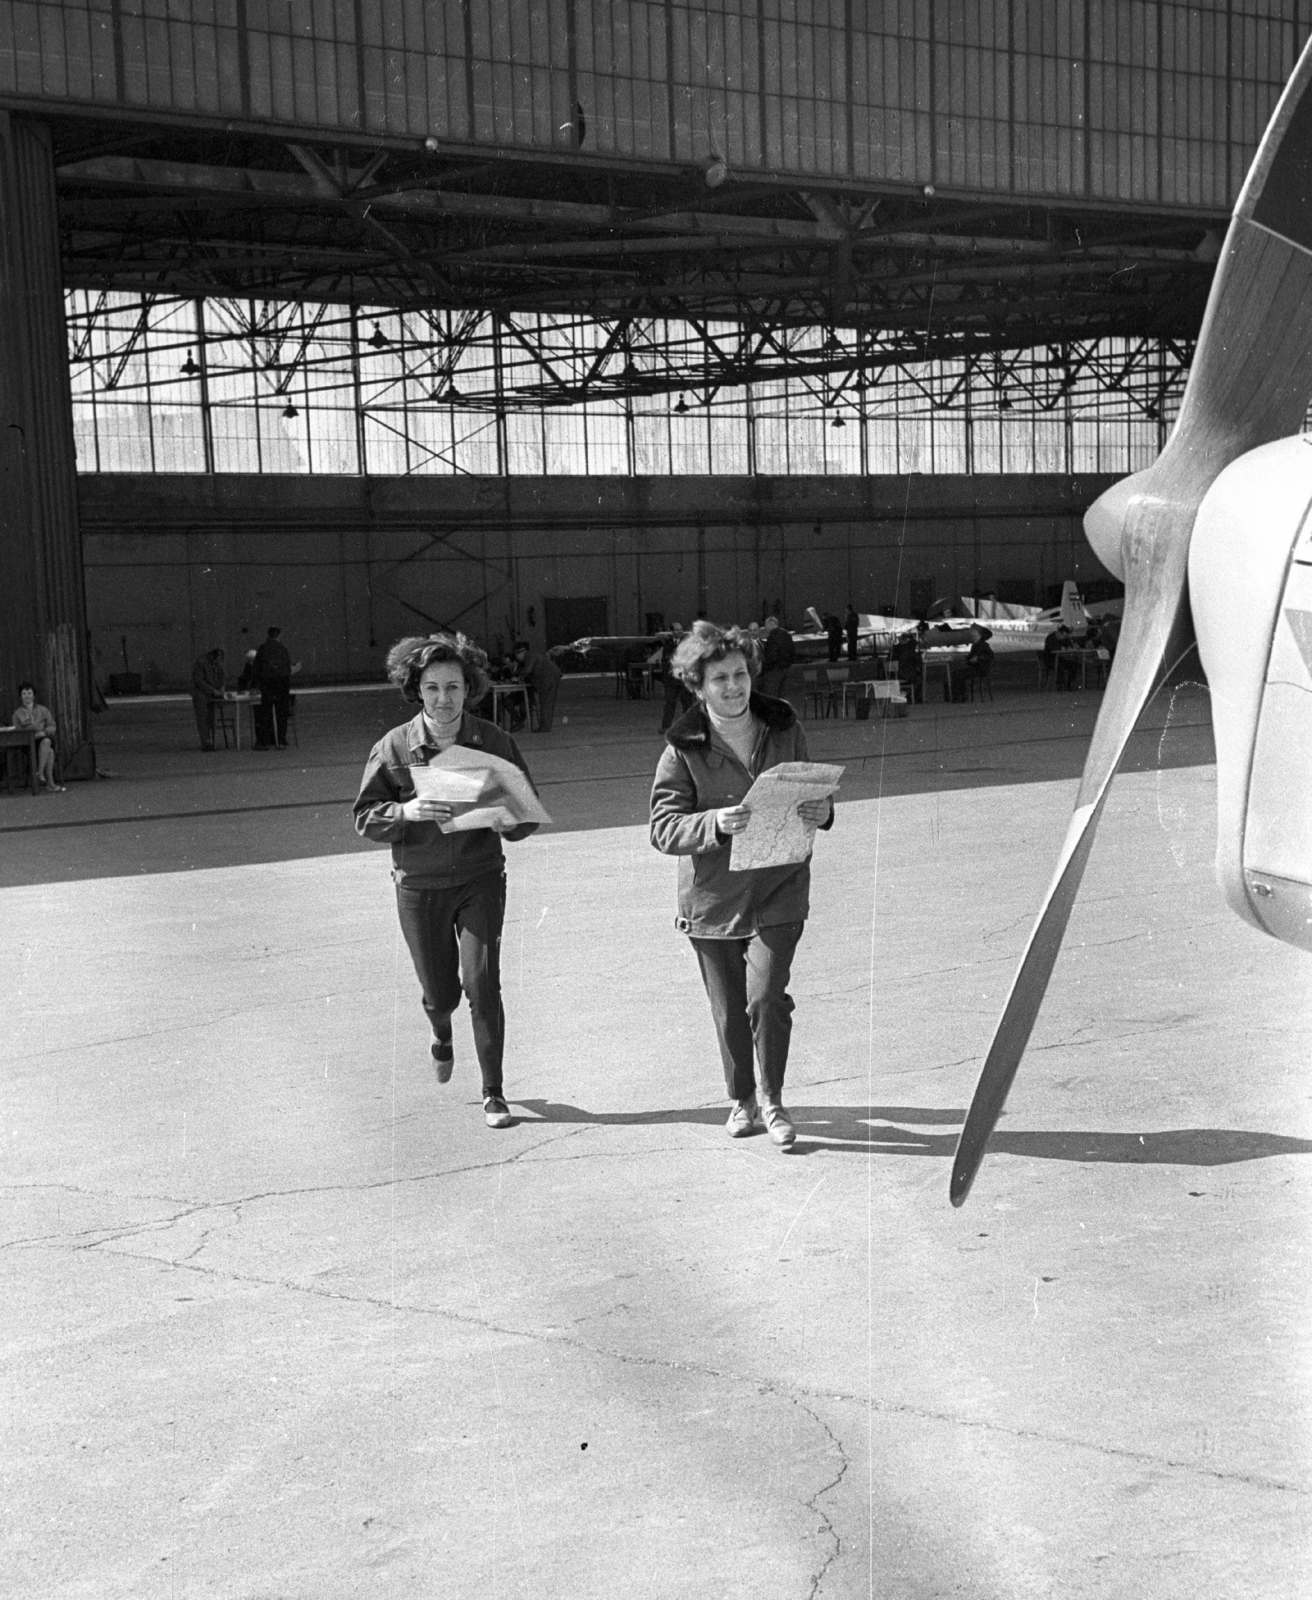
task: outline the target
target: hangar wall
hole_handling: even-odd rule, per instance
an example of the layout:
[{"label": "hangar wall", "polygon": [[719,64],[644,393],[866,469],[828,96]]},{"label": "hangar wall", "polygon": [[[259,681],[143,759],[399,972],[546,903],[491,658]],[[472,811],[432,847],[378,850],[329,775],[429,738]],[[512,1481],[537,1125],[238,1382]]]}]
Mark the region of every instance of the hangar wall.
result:
[{"label": "hangar wall", "polygon": [[643,632],[648,611],[687,623],[701,606],[713,619],[748,621],[779,599],[795,626],[806,607],[911,610],[928,595],[953,597],[978,591],[1041,602],[1068,576],[1087,584],[1108,578],[1082,537],[1081,512],[1112,479],[1059,477],[707,478],[447,478],[347,479],[105,474],[78,479],[89,622],[99,680],[128,666],[151,688],[183,687],[196,654],[216,644],[227,649],[230,667],[275,623],[282,626],[307,682],[376,678],[391,640],[453,622],[489,644],[517,633],[545,645],[546,599],[605,598],[608,632]]}]

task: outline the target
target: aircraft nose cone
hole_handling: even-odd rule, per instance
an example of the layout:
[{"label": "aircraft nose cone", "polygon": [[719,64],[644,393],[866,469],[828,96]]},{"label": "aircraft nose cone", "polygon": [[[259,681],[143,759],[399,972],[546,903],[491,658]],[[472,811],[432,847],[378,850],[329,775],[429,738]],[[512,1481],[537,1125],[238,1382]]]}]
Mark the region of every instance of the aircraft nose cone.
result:
[{"label": "aircraft nose cone", "polygon": [[1117,578],[1125,579],[1121,545],[1122,533],[1136,487],[1134,478],[1126,478],[1115,484],[1101,495],[1085,513],[1084,526],[1087,539],[1099,559]]}]

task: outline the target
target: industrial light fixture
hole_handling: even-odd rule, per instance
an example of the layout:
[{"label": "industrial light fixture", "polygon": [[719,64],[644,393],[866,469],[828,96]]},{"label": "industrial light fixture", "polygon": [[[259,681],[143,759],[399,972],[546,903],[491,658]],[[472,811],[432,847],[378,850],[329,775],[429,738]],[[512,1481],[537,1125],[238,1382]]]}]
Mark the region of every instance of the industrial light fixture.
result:
[{"label": "industrial light fixture", "polygon": [[379,325],[376,321],[373,326],[373,331],[367,342],[370,346],[376,349],[386,346],[389,342],[387,336],[382,333],[380,329]]},{"label": "industrial light fixture", "polygon": [[999,397],[997,404],[999,411],[1007,411],[1013,408],[1013,402],[1008,396],[1003,395]]},{"label": "industrial light fixture", "polygon": [[832,426],[835,429],[844,428],[846,425],[843,416],[840,414],[835,416]]},{"label": "industrial light fixture", "polygon": [[289,401],[282,413],[283,417],[288,420],[295,419],[298,415],[297,408]]},{"label": "industrial light fixture", "polygon": [[684,395],[681,393],[678,401],[673,409],[676,413],[681,415],[686,413],[689,409]]},{"label": "industrial light fixture", "polygon": [[200,369],[194,360],[190,348],[187,352],[186,359],[181,368],[181,372],[188,377],[194,377],[199,373]]}]

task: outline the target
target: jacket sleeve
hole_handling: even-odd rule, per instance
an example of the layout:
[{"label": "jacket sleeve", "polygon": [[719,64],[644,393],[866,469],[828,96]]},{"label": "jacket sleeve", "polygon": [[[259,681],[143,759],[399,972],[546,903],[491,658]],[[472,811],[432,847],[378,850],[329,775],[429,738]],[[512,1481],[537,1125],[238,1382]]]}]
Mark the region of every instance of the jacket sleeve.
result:
[{"label": "jacket sleeve", "polygon": [[[805,761],[809,760],[805,735],[799,723],[794,730],[794,737],[795,753],[793,759],[800,761]],[[830,807],[829,815],[826,821],[818,825],[819,831],[826,831],[832,828],[835,819],[836,809],[832,794],[829,798]]]},{"label": "jacket sleeve", "polygon": [[696,788],[688,764],[678,752],[667,746],[660,759],[651,794],[649,831],[651,842],[656,849],[667,855],[696,855],[725,847],[725,842],[716,831],[716,809],[698,810]]},{"label": "jacket sleeve", "polygon": [[374,746],[367,761],[359,792],[353,806],[355,830],[363,837],[375,842],[392,843],[402,839],[407,824],[401,810],[402,800],[386,759],[387,741],[383,740]]},{"label": "jacket sleeve", "polygon": [[[505,735],[505,743],[509,747],[505,758],[512,760],[523,773],[536,796],[538,791],[521,753],[513,738]],[[537,831],[539,824],[535,822],[525,822],[501,834],[503,841],[516,842],[525,838]]]}]

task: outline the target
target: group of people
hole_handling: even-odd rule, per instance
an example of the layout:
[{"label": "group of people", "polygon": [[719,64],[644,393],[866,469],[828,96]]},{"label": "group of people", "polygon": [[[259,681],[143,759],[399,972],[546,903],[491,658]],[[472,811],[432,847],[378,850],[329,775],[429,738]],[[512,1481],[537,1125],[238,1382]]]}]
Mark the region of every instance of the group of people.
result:
[{"label": "group of people", "polygon": [[840,620],[834,612],[826,613],[822,620],[827,638],[828,659],[830,663],[838,662],[845,646],[848,661],[855,663],[858,658],[859,628],[859,615],[849,600],[844,620]]},{"label": "group of people", "polygon": [[[751,821],[745,798],[757,775],[781,763],[807,760],[806,738],[788,701],[760,690],[765,647],[756,632],[699,621],[671,650],[671,674],[690,697],[668,726],[651,793],[649,838],[656,849],[679,860],[676,927],[690,939],[708,997],[730,1106],[726,1130],[737,1139],[763,1126],[775,1144],[788,1149],[797,1136],[782,1099],[794,1005],[788,991],[791,963],[809,911],[809,862],[731,871],[731,842]],[[452,1017],[463,993],[469,1004],[486,1123],[494,1129],[512,1125],[504,1084],[505,1019],[499,960],[506,894],[504,842],[526,838],[537,826],[504,818],[493,827],[451,831],[456,805],[419,794],[413,772],[456,744],[512,763],[533,782],[514,738],[468,709],[480,704],[490,685],[486,653],[461,633],[398,640],[388,655],[388,677],[418,712],[373,746],[352,811],[362,837],[390,845],[398,920],[412,958],[431,1032],[430,1054],[439,1083],[449,1083],[454,1069]],[[829,829],[834,818],[833,802],[828,798],[799,802],[798,813],[810,828]]]},{"label": "group of people", "polygon": [[[301,664],[293,663],[278,626],[269,627],[265,642],[257,649],[248,651],[235,687],[238,692],[260,691],[262,701],[253,708],[254,749],[288,748],[287,736],[294,703],[291,688],[292,677]],[[216,730],[215,709],[228,698],[225,650],[214,646],[193,662],[190,691],[201,750],[214,751]]]},{"label": "group of people", "polygon": [[1106,650],[1108,661],[1114,652],[1117,629],[1113,622],[1102,623],[1090,618],[1083,634],[1077,634],[1067,623],[1060,623],[1044,640],[1045,673],[1054,673],[1056,689],[1074,689],[1081,680],[1081,663],[1077,652],[1089,649]]},{"label": "group of people", "polygon": [[[511,715],[511,732],[518,731],[527,721],[540,732],[549,733],[553,726],[555,705],[563,673],[547,651],[534,649],[526,640],[517,640],[510,651],[491,671],[500,680],[526,684],[529,692],[530,712],[528,716],[518,708],[513,708]],[[484,702],[478,701],[478,707],[482,711]]]}]

